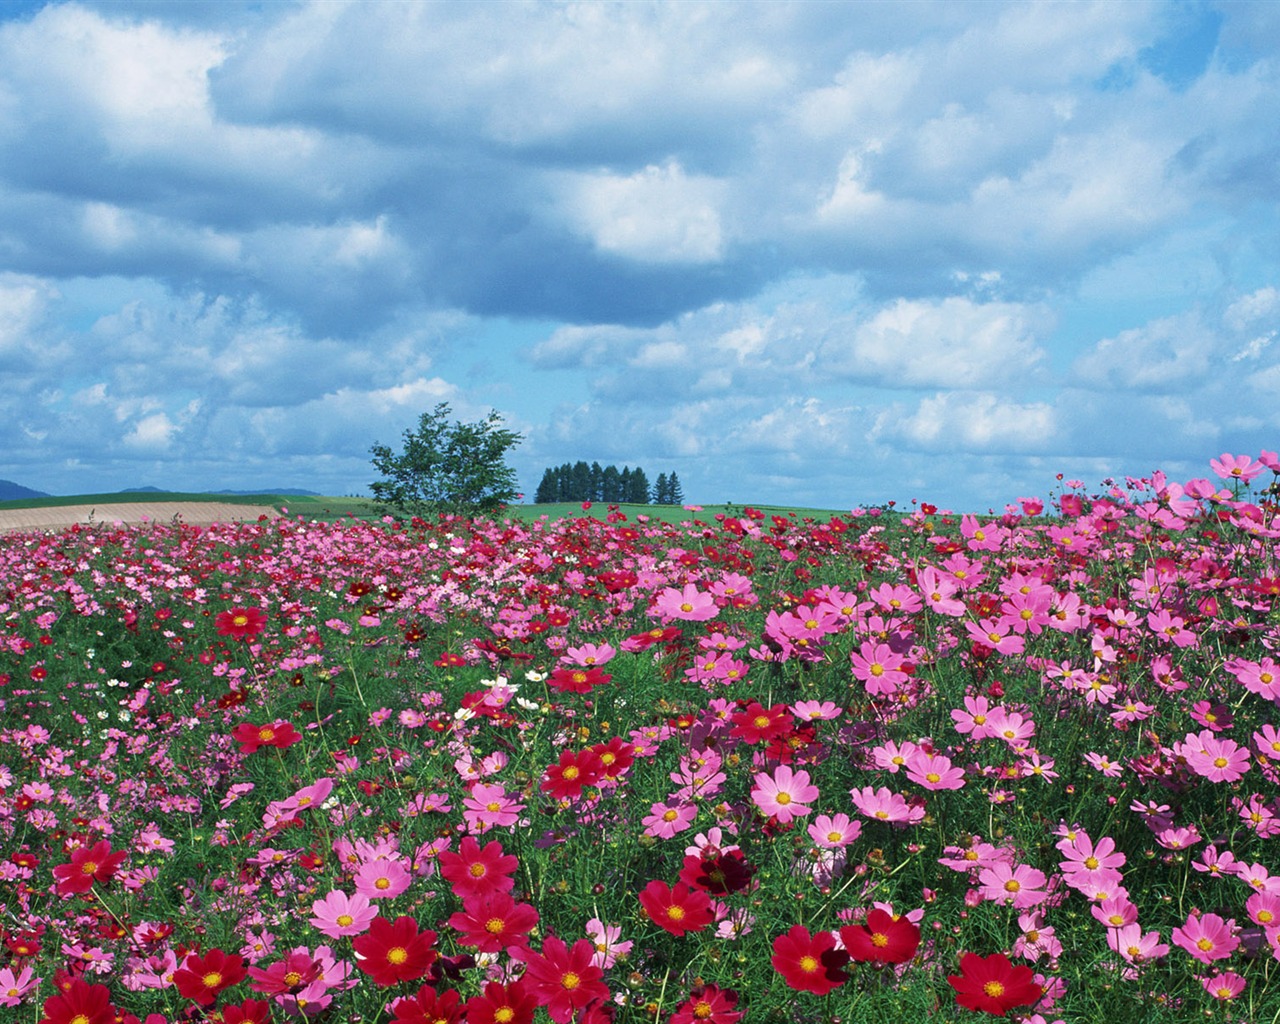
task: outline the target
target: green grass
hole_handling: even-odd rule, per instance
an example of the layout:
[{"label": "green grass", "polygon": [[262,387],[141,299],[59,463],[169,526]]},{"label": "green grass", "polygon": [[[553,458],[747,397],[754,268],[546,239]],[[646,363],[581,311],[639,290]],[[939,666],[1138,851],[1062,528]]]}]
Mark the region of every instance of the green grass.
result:
[{"label": "green grass", "polygon": [[[215,501],[241,505],[267,505],[310,520],[331,521],[351,517],[368,520],[380,518],[374,499],[357,497],[267,494],[235,495],[195,492],[139,491],[29,498],[0,502],[0,511],[81,505],[104,505],[144,502],[166,503]],[[632,522],[641,514],[657,521],[677,523],[695,519],[711,522],[717,514],[741,516],[745,506],[721,504],[704,506],[700,511],[692,512],[675,505],[622,504],[617,508]],[[593,503],[589,510],[584,510],[580,502],[512,505],[502,515],[521,522],[531,522],[545,516],[552,520],[576,517],[606,518],[611,508],[604,503]],[[768,516],[790,516],[820,520],[844,514],[848,511],[781,506],[751,505]]]}]

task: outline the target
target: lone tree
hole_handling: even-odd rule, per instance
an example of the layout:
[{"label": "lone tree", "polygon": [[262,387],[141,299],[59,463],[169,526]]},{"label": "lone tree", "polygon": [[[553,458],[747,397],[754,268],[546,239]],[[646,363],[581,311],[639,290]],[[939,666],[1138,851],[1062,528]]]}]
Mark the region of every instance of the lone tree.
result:
[{"label": "lone tree", "polygon": [[387,445],[375,444],[370,448],[374,469],[385,478],[370,485],[374,497],[383,510],[404,515],[425,516],[446,513],[462,515],[491,512],[517,498],[516,472],[505,463],[507,453],[521,442],[523,436],[502,427],[503,417],[494,410],[483,420],[472,424],[452,421],[450,405],[441,402],[431,412],[423,413],[415,430],[405,430],[403,452],[395,453]]}]

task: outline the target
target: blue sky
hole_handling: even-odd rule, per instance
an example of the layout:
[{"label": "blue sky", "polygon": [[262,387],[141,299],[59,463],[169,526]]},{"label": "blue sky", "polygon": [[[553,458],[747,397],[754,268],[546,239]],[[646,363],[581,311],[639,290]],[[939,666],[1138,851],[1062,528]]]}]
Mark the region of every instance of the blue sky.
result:
[{"label": "blue sky", "polygon": [[342,495],[368,489],[370,444],[392,442],[439,400],[467,420],[497,409],[526,438],[512,460],[530,494],[547,466],[580,459],[679,473],[687,499],[846,508],[896,499],[978,510],[1049,491],[1058,472],[1093,485],[1110,476],[1207,476],[1211,456],[1280,449],[1280,132],[1280,4],[1260,3],[422,3],[207,2],[0,3],[0,477],[63,495],[147,484],[182,490],[293,486]]}]

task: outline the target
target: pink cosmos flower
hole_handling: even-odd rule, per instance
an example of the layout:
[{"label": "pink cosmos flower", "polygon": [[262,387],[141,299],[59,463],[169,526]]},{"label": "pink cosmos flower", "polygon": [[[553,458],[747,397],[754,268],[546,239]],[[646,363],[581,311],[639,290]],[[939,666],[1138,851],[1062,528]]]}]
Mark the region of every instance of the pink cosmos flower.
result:
[{"label": "pink cosmos flower", "polygon": [[1175,744],[1175,751],[1182,754],[1194,772],[1212,782],[1235,782],[1250,768],[1251,756],[1247,748],[1241,747],[1229,738],[1219,737],[1211,729],[1204,729],[1198,735],[1188,733],[1180,746]]},{"label": "pink cosmos flower", "polygon": [[707,621],[716,617],[719,611],[713,595],[699,591],[694,584],[686,584],[680,591],[670,587],[664,589],[657,597],[649,613],[651,617],[659,618],[664,620]]},{"label": "pink cosmos flower", "polygon": [[977,741],[998,735],[988,722],[995,709],[1004,715],[1004,708],[993,709],[986,696],[965,696],[964,701],[964,709],[954,709],[949,713],[955,724],[956,731]]},{"label": "pink cosmos flower", "polygon": [[809,774],[804,770],[794,771],[787,765],[779,765],[772,776],[764,772],[754,775],[755,786],[751,793],[752,799],[764,814],[775,817],[781,825],[789,824],[795,817],[808,815],[811,809],[808,803],[821,796],[818,787],[811,784]]},{"label": "pink cosmos flower", "polygon": [[920,750],[908,761],[906,777],[930,790],[953,790],[961,788],[965,785],[965,774],[962,768],[953,765],[949,758],[942,755],[929,755]]},{"label": "pink cosmos flower", "polygon": [[841,813],[832,816],[821,814],[816,816],[808,828],[808,834],[821,849],[841,849],[850,844],[861,834],[862,827],[860,822],[851,820],[848,815]]},{"label": "pink cosmos flower", "polygon": [[863,642],[858,651],[851,653],[850,657],[852,674],[865,685],[868,695],[879,696],[893,693],[910,678],[902,668],[907,659],[896,653],[886,644],[868,640]]},{"label": "pink cosmos flower", "polygon": [[370,899],[386,899],[395,897],[407,889],[412,879],[410,872],[398,860],[380,859],[364,863],[357,870],[354,877],[356,892]]},{"label": "pink cosmos flower", "polygon": [[1117,850],[1115,841],[1104,835],[1096,845],[1086,833],[1078,832],[1073,841],[1063,840],[1056,845],[1063,855],[1060,867],[1069,884],[1076,878],[1083,883],[1096,883],[1101,875],[1109,885],[1119,881],[1118,869],[1126,863],[1126,854]]},{"label": "pink cosmos flower", "polygon": [[1225,1001],[1237,998],[1243,991],[1247,984],[1243,977],[1233,972],[1224,972],[1201,980],[1202,987],[1209,995],[1218,1000]]},{"label": "pink cosmos flower", "polygon": [[804,770],[794,771],[787,765],[779,765],[772,776],[762,771],[754,776],[755,786],[751,794],[752,799],[764,814],[773,816],[783,825],[789,824],[795,817],[808,815],[811,809],[808,803],[821,796],[818,787],[811,784],[809,774]]},{"label": "pink cosmos flower", "polygon": [[1012,865],[1000,863],[979,872],[979,881],[984,899],[1023,909],[1037,905],[1045,900],[1047,895],[1044,889],[1046,878],[1044,873],[1027,865]]},{"label": "pink cosmos flower", "polygon": [[690,827],[697,814],[697,805],[690,803],[671,805],[659,802],[651,805],[651,813],[642,819],[646,834],[661,839],[668,839]]},{"label": "pink cosmos flower", "polygon": [[360,893],[349,896],[340,890],[333,890],[325,898],[312,902],[313,916],[309,922],[323,934],[333,938],[362,934],[379,913],[367,897]]},{"label": "pink cosmos flower", "polygon": [[24,966],[15,973],[12,967],[0,968],[0,1006],[15,1007],[21,1004],[24,996],[38,986],[43,979],[34,977],[32,967]]},{"label": "pink cosmos flower", "polygon": [[1174,928],[1171,934],[1172,941],[1197,960],[1206,964],[1229,957],[1240,944],[1240,940],[1235,934],[1235,920],[1223,920],[1220,916],[1210,913],[1198,916],[1192,913],[1182,927]]},{"label": "pink cosmos flower", "polygon": [[850,791],[851,798],[859,811],[869,818],[880,821],[901,825],[917,824],[925,818],[925,808],[921,805],[909,805],[901,795],[890,791],[886,786],[874,789],[868,786]]},{"label": "pink cosmos flower", "polygon": [[1247,455],[1239,455],[1224,453],[1219,458],[1211,459],[1209,465],[1222,479],[1239,480],[1247,483],[1262,473],[1266,467],[1260,462]]},{"label": "pink cosmos flower", "polygon": [[633,947],[633,941],[619,941],[621,934],[621,926],[613,924],[607,924],[596,918],[587,921],[585,928],[587,939],[594,944],[595,950],[593,961],[595,966],[605,970],[613,966],[618,959],[627,955]]},{"label": "pink cosmos flower", "polygon": [[1166,956],[1170,950],[1169,945],[1161,942],[1161,937],[1159,931],[1142,932],[1141,927],[1135,922],[1116,929],[1108,929],[1107,940],[1109,947],[1116,952],[1128,963],[1138,965]]},{"label": "pink cosmos flower", "polygon": [[503,786],[498,784],[486,784],[477,782],[463,801],[463,815],[470,829],[481,833],[494,826],[508,827],[516,824],[525,805],[507,794]]}]

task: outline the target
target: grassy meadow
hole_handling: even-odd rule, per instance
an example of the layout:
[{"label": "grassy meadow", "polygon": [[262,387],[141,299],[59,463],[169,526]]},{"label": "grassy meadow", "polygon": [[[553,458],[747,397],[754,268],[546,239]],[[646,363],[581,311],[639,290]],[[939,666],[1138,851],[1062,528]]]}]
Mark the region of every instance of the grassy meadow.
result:
[{"label": "grassy meadow", "polygon": [[382,523],[356,498],[226,498],[289,508],[279,520],[212,527],[94,525],[0,538],[0,1016],[33,1024],[177,1024],[181,1021],[488,1022],[970,1022],[998,1016],[1034,1023],[1280,1021],[1280,625],[1275,454],[1211,459],[1201,479],[1059,484],[999,516],[943,515],[927,503],[910,510],[515,506],[504,519]]}]

